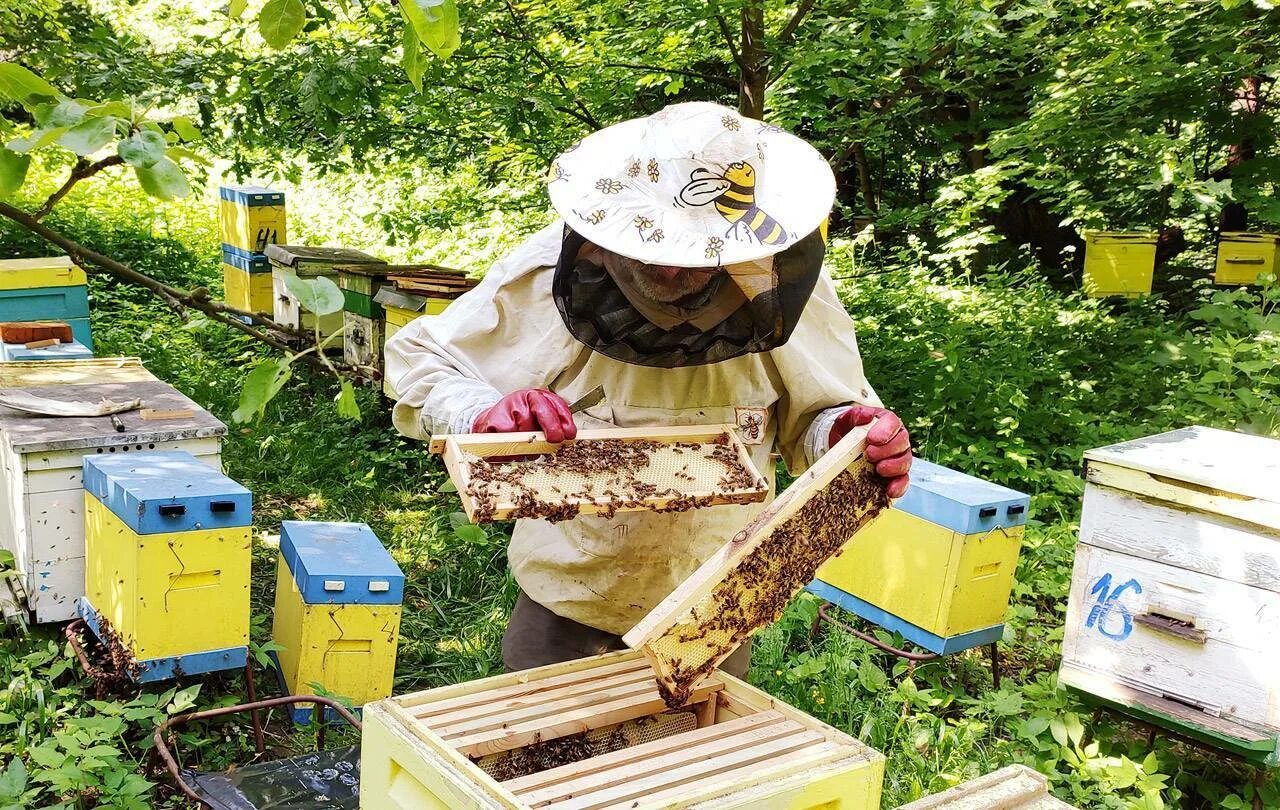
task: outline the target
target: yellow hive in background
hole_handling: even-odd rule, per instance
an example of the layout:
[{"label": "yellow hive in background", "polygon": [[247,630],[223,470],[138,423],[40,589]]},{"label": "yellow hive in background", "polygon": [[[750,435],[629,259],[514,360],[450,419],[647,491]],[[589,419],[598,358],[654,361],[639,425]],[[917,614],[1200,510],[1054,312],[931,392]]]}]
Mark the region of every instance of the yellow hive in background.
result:
[{"label": "yellow hive in background", "polygon": [[224,300],[229,305],[245,311],[270,314],[273,308],[272,275],[268,272],[248,272],[232,265],[223,263],[224,285]]},{"label": "yellow hive in background", "polygon": [[87,277],[83,269],[73,264],[68,256],[10,259],[0,260],[0,290],[11,290],[54,287],[80,286],[87,284]]},{"label": "yellow hive in background", "polygon": [[144,681],[237,667],[244,665],[248,642],[251,545],[251,495],[241,486],[182,450],[84,457],[85,572],[84,595],[77,608],[99,639],[117,638],[138,666],[137,680]]},{"label": "yellow hive in background", "polygon": [[1150,294],[1155,263],[1157,232],[1110,232],[1086,231],[1084,235],[1086,243],[1084,267],[1083,288],[1089,297],[1105,297],[1114,296],[1134,297]]},{"label": "yellow hive in background", "polygon": [[[395,668],[404,575],[366,524],[286,521],[282,524],[280,557],[278,562],[272,640],[282,648],[274,653],[285,691],[294,694],[315,694],[318,686],[326,694],[347,699],[355,706],[390,696]],[[296,723],[308,722],[310,708],[295,708],[290,711]]]},{"label": "yellow hive in background", "polygon": [[1214,283],[1239,285],[1259,283],[1259,276],[1266,274],[1275,275],[1280,264],[1277,260],[1280,255],[1280,234],[1236,232],[1222,232],[1219,243]]},{"label": "yellow hive in background", "polygon": [[249,253],[263,254],[267,244],[287,244],[287,239],[284,192],[254,186],[224,186],[220,188],[219,219],[222,243]]},{"label": "yellow hive in background", "polygon": [[[389,340],[395,333],[415,319],[424,315],[434,315],[443,312],[452,301],[448,299],[436,298],[426,298],[403,293],[396,293],[394,297],[388,294],[396,291],[384,287],[375,299],[383,307],[385,323],[383,342]],[[384,395],[391,399],[397,399],[398,395],[392,387],[389,380],[384,377],[382,384]],[[417,310],[391,304],[392,300],[417,304],[417,301],[409,302],[405,299],[417,299],[421,301],[421,308]]]}]

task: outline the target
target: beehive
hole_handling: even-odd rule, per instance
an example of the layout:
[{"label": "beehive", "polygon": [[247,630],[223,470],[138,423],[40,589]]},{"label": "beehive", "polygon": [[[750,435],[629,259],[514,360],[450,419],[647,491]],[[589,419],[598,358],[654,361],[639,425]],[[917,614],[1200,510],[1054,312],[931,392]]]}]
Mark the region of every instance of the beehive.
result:
[{"label": "beehive", "polygon": [[343,266],[339,270],[338,282],[344,296],[344,361],[354,365],[374,368],[380,371],[382,367],[382,348],[384,341],[384,315],[381,305],[374,300],[374,296],[386,284],[385,275],[368,272],[368,268]]},{"label": "beehive", "polygon": [[1050,795],[1047,777],[1023,765],[1011,765],[994,772],[963,783],[941,793],[923,798],[900,807],[899,810],[1072,810],[1072,806]]},{"label": "beehive", "polygon": [[1065,630],[1060,683],[1142,719],[1262,763],[1278,764],[1277,742],[1280,737],[1280,649],[1273,643],[1280,605],[1280,441],[1194,426],[1085,453],[1086,490]]},{"label": "beehive", "polygon": [[318,317],[302,308],[294,293],[288,289],[287,280],[290,276],[306,278],[327,277],[337,286],[339,282],[339,264],[352,267],[386,265],[380,260],[355,249],[281,245],[269,245],[265,251],[271,265],[273,300],[273,319],[280,323],[309,333],[318,328],[320,339],[327,337],[343,327],[344,318],[342,310]]},{"label": "beehive", "polygon": [[[282,523],[272,637],[283,648],[274,654],[287,693],[310,694],[319,686],[328,694],[348,699],[356,706],[391,695],[404,584],[404,575],[369,527],[362,523],[341,523],[286,521]],[[312,711],[308,706],[290,710],[295,722],[306,723]]]},{"label": "beehive", "polygon": [[85,518],[85,595],[78,601],[78,611],[101,642],[123,645],[136,669],[131,674],[140,683],[243,666],[247,655],[249,614],[251,495],[245,488],[183,451],[148,451],[104,456],[86,456],[83,463]]},{"label": "beehive", "polygon": [[623,637],[629,648],[642,648],[657,674],[660,690],[670,703],[677,703],[751,635],[779,618],[787,602],[811,580],[816,570],[888,504],[884,483],[863,455],[868,428],[857,428],[844,437],[776,499]]},{"label": "beehive", "polygon": [[265,255],[241,252],[224,244],[222,253],[223,261],[224,299],[227,304],[248,312],[272,314],[274,309],[271,267]]},{"label": "beehive", "polygon": [[267,245],[287,243],[285,193],[258,186],[222,186],[219,190],[219,221],[222,244],[250,254],[263,254]]},{"label": "beehive", "polygon": [[1222,232],[1219,240],[1215,273],[1215,283],[1239,285],[1258,284],[1262,275],[1276,275],[1278,265],[1277,259],[1280,254],[1280,234],[1237,232]]},{"label": "beehive", "polygon": [[0,546],[13,552],[27,604],[37,622],[67,621],[76,615],[75,600],[85,592],[85,536],[82,461],[85,455],[100,457],[150,450],[182,449],[217,471],[221,469],[220,446],[226,427],[197,404],[147,372],[136,358],[100,358],[83,360],[0,363],[0,388],[23,391],[50,398],[96,402],[104,397],[118,401],[141,398],[144,408],[161,412],[166,418],[144,418],[139,410],[117,415],[126,430],[118,433],[106,417],[41,417],[0,408]]},{"label": "beehive", "polygon": [[38,345],[30,347],[23,343],[6,343],[0,344],[0,360],[7,361],[41,361],[87,359],[93,357],[93,352],[79,342],[74,340],[69,342],[60,342],[42,346]]},{"label": "beehive", "polygon": [[84,271],[73,264],[68,257],[56,257],[0,260],[0,322],[49,320],[65,322],[71,326],[74,338],[91,351],[93,346],[89,317],[87,281]]},{"label": "beehive", "polygon": [[[528,517],[564,520],[583,514],[612,514],[623,511],[648,510],[676,511],[724,504],[760,502],[767,496],[768,486],[730,425],[659,428],[628,428],[578,432],[576,439],[556,444],[549,443],[541,433],[467,434],[434,436],[430,449],[441,453],[468,518],[476,523]],[[489,463],[495,457],[504,461]]]},{"label": "beehive", "polygon": [[1026,495],[920,459],[913,460],[910,486],[905,495],[846,544],[839,555],[822,565],[809,591],[936,654],[947,654],[1000,640],[1030,500]]},{"label": "beehive", "polygon": [[[879,806],[885,759],[869,747],[722,672],[705,679],[677,711],[669,711],[655,686],[653,670],[639,653],[623,651],[378,701],[365,707],[361,752],[362,772],[361,807],[466,810],[474,808],[545,808],[563,810],[597,808],[788,808],[795,810],[870,810]],[[536,765],[508,778],[494,762],[504,751]]]},{"label": "beehive", "polygon": [[1087,295],[1094,297],[1108,297],[1113,296],[1136,297],[1151,293],[1155,262],[1157,234],[1153,232],[1110,232],[1086,231],[1083,287]]}]

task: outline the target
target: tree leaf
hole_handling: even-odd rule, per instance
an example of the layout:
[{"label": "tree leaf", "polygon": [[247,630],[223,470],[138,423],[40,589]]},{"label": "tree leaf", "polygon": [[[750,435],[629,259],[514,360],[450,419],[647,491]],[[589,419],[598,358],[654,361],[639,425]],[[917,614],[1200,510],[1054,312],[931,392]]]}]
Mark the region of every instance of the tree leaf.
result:
[{"label": "tree leaf", "polygon": [[339,287],[331,279],[321,276],[309,279],[291,275],[285,275],[285,286],[298,300],[301,306],[309,312],[321,316],[341,311],[344,305],[343,295]]},{"label": "tree leaf", "polygon": [[413,27],[419,41],[440,59],[447,59],[460,45],[460,27],[457,7],[454,0],[402,0],[399,5],[405,18]]},{"label": "tree leaf", "polygon": [[230,0],[228,8],[228,17],[232,19],[239,19],[247,8],[248,0]]},{"label": "tree leaf", "polygon": [[269,0],[262,9],[259,15],[259,31],[265,42],[272,48],[279,49],[286,47],[302,30],[306,22],[306,10],[302,0]]},{"label": "tree leaf", "polygon": [[199,140],[201,136],[199,129],[185,116],[177,116],[170,121],[174,131],[185,141],[192,141]]},{"label": "tree leaf", "polygon": [[112,101],[91,106],[84,110],[84,115],[95,116],[112,116],[126,120],[132,120],[134,115],[133,107],[129,102],[123,101]]},{"label": "tree leaf", "polygon": [[57,98],[61,95],[52,85],[28,69],[11,62],[0,62],[0,99],[18,102],[26,102],[30,99],[41,97]]},{"label": "tree leaf", "polygon": [[162,158],[150,167],[135,167],[135,172],[141,186],[146,193],[161,199],[173,199],[187,196],[191,191],[190,185],[179,166],[168,158]]},{"label": "tree leaf", "polygon": [[406,17],[402,32],[403,59],[401,63],[409,79],[417,91],[421,93],[423,89],[422,78],[426,66],[421,51],[420,42],[413,27]]},{"label": "tree leaf", "polygon": [[276,396],[291,376],[292,357],[261,360],[247,375],[241,391],[239,405],[232,415],[233,422],[244,423],[261,417],[270,401]]},{"label": "tree leaf", "polygon": [[337,410],[340,416],[356,421],[361,421],[362,415],[351,382],[343,380],[340,391],[336,398]]},{"label": "tree leaf", "polygon": [[81,156],[85,156],[95,153],[115,139],[117,119],[108,116],[97,118],[88,118],[70,129],[58,139],[58,144]]},{"label": "tree leaf", "polygon": [[167,144],[162,134],[149,130],[141,130],[122,140],[117,144],[117,152],[124,161],[135,167],[148,168],[153,166],[164,157]]},{"label": "tree leaf", "polygon": [[0,148],[0,198],[6,198],[11,196],[19,190],[23,184],[30,164],[30,156],[26,154],[20,154],[4,148]]},{"label": "tree leaf", "polygon": [[26,153],[38,148],[42,148],[58,140],[69,129],[65,127],[57,127],[55,128],[37,130],[24,137],[15,138],[8,142],[7,148],[18,153]]},{"label": "tree leaf", "polygon": [[90,109],[75,100],[64,98],[57,102],[38,105],[32,111],[33,116],[41,128],[68,127],[78,124]]}]

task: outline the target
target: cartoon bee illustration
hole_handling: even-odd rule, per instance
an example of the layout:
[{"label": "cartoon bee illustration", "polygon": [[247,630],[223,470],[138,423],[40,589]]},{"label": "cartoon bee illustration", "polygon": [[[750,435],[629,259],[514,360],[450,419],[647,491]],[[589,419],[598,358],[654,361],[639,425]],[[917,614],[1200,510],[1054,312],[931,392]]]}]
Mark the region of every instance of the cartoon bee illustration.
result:
[{"label": "cartoon bee illustration", "polygon": [[731,225],[725,237],[735,236],[735,232],[741,227],[749,237],[753,235],[761,244],[776,245],[786,244],[788,238],[786,232],[776,220],[757,206],[755,200],[756,177],[754,168],[747,162],[733,162],[720,175],[706,168],[695,169],[691,174],[690,182],[683,187],[679,194],[679,201],[690,206],[714,205],[717,211]]}]

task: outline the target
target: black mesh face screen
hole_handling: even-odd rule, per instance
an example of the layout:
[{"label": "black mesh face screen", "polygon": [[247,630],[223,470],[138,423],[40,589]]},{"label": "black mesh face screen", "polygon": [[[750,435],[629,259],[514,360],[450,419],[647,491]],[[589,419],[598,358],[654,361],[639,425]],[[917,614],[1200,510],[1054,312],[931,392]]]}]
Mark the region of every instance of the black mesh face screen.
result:
[{"label": "black mesh face screen", "polygon": [[563,246],[553,282],[553,296],[564,323],[574,337],[594,351],[617,360],[637,365],[668,368],[715,363],[750,353],[768,351],[786,343],[799,320],[817,282],[826,246],[817,230],[773,257],[773,286],[747,300],[713,328],[701,329],[685,322],[667,330],[652,323],[631,305],[610,274],[596,263],[578,259],[586,239],[566,226]]}]

